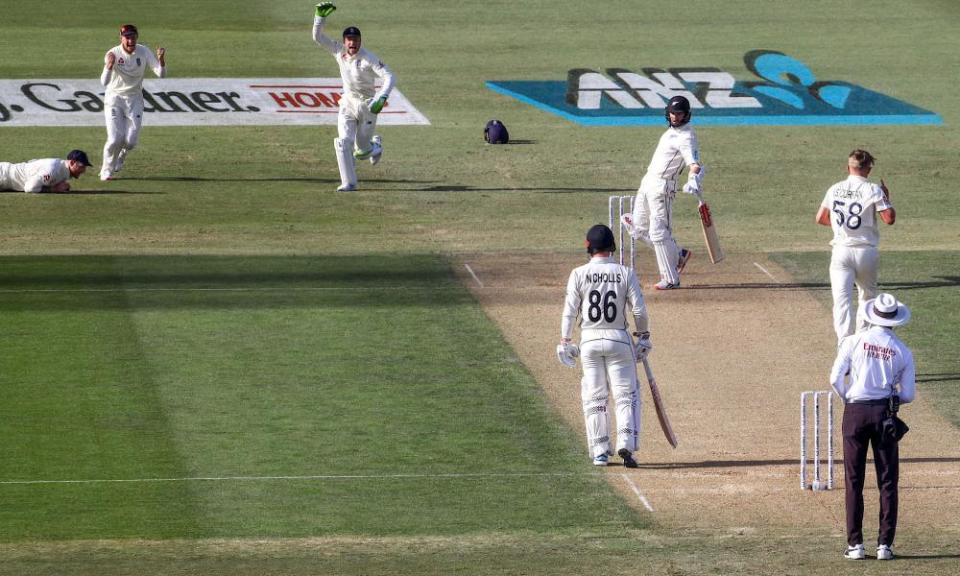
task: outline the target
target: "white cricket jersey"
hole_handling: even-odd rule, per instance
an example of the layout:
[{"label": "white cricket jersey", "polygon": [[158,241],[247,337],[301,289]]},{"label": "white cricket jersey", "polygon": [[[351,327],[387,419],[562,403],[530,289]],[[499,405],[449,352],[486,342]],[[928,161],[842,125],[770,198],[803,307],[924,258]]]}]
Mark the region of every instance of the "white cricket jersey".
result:
[{"label": "white cricket jersey", "polygon": [[109,50],[104,57],[105,65],[107,60],[107,55],[112,52],[115,56],[115,63],[112,70],[107,70],[105,66],[100,82],[106,87],[107,97],[115,95],[119,96],[142,95],[142,84],[147,66],[160,78],[165,77],[165,67],[161,66],[156,56],[150,49],[143,45],[137,44],[132,54],[128,54],[120,44]]},{"label": "white cricket jersey", "polygon": [[651,159],[645,176],[665,180],[677,180],[684,167],[693,164],[700,164],[700,157],[699,146],[696,134],[689,123],[682,126],[668,128],[661,137]]},{"label": "white cricket jersey", "polygon": [[[355,56],[350,56],[345,52],[343,43],[332,39],[323,34],[324,19],[320,17],[315,17],[313,35],[315,41],[334,55],[339,67],[343,85],[344,95],[361,101],[383,97],[388,97],[395,83],[395,78],[390,68],[371,52],[361,47]],[[383,81],[379,92],[375,89],[378,76]]]},{"label": "white cricket jersey", "polygon": [[61,182],[67,181],[70,177],[70,173],[66,160],[56,159],[34,159],[28,162],[12,164],[8,163],[0,163],[0,189],[5,189],[29,192],[41,192],[45,187],[50,188]]},{"label": "white cricket jersey", "polygon": [[[833,388],[848,402],[884,399],[892,395],[899,386],[898,394],[902,403],[912,402],[915,395],[915,368],[911,350],[901,341],[890,328],[873,325],[869,329],[847,337],[840,344],[838,355],[831,370],[830,379]],[[844,377],[849,369],[849,379],[845,384]]]},{"label": "white cricket jersey", "polygon": [[628,312],[632,314],[642,324],[636,327],[640,331],[647,331],[647,312],[638,279],[634,270],[614,262],[613,257],[594,257],[588,263],[573,270],[568,279],[561,331],[561,338],[570,338],[577,315],[581,317],[581,342],[602,338],[633,344],[628,332]]},{"label": "white cricket jersey", "polygon": [[837,183],[829,188],[820,206],[831,211],[831,226],[835,236],[830,245],[837,246],[861,247],[868,246],[877,247],[879,240],[878,223],[876,213],[892,208],[892,204],[886,199],[881,188],[861,176],[851,175],[845,180]]}]

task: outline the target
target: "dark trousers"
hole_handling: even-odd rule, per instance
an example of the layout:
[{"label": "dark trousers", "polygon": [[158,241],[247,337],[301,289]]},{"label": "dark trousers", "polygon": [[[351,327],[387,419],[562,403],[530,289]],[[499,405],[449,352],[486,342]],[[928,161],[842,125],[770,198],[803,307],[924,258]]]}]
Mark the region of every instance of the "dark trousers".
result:
[{"label": "dark trousers", "polygon": [[887,415],[887,405],[883,404],[845,404],[842,423],[847,539],[849,545],[863,544],[862,528],[864,511],[863,493],[865,478],[868,445],[872,445],[880,504],[878,544],[893,545],[897,525],[899,464],[898,442],[883,435],[881,423]]}]

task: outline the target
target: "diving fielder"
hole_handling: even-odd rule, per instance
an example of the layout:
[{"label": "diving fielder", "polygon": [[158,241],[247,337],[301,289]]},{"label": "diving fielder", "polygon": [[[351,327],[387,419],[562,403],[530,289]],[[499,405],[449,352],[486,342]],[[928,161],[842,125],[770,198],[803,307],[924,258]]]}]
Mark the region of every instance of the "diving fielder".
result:
[{"label": "diving fielder", "polygon": [[[640,401],[636,365],[652,348],[648,326],[648,316],[638,279],[633,269],[616,263],[612,257],[616,247],[613,232],[606,225],[596,224],[586,234],[586,248],[591,257],[588,263],[573,270],[569,276],[561,325],[561,340],[557,350],[558,360],[568,366],[575,366],[575,357],[580,355],[583,371],[581,394],[589,450],[595,466],[606,466],[611,455],[609,421],[607,410],[609,390],[613,392],[617,430],[616,448],[626,468],[637,468],[633,453],[637,450],[640,425]],[[581,342],[579,348],[571,342],[573,326],[579,315]],[[638,339],[635,344],[628,330],[628,309],[634,320]]]},{"label": "diving fielder", "polygon": [[[339,101],[338,136],[334,141],[336,157],[342,183],[337,189],[340,193],[357,190],[355,160],[367,159],[374,165],[380,161],[383,150],[380,136],[374,135],[378,115],[385,105],[395,83],[393,72],[376,55],[361,47],[361,32],[356,26],[350,26],[343,30],[341,43],[325,36],[323,32],[325,20],[336,8],[330,1],[316,5],[313,32],[313,40],[332,54],[338,63],[343,85],[343,95]],[[381,88],[378,92],[375,85],[377,78],[383,79]]]},{"label": "diving fielder", "polygon": [[126,156],[137,144],[141,127],[144,106],[142,90],[143,77],[148,66],[158,78],[165,78],[165,48],[158,47],[155,54],[147,47],[137,43],[138,31],[134,24],[126,24],[120,27],[120,44],[110,49],[105,55],[100,84],[106,87],[104,105],[107,134],[107,140],[104,147],[100,177],[102,181],[112,180],[115,174],[122,169]]},{"label": "diving fielder", "polygon": [[635,199],[633,213],[621,216],[621,223],[633,237],[641,240],[655,250],[661,280],[654,287],[658,290],[668,290],[680,287],[679,276],[693,253],[678,245],[672,235],[672,206],[676,195],[677,181],[685,166],[689,167],[687,183],[683,187],[683,191],[702,198],[701,182],[704,172],[700,163],[699,143],[695,132],[689,124],[692,115],[689,100],[683,96],[674,96],[668,102],[665,111],[668,128],[660,138]]},{"label": "diving fielder", "polygon": [[87,167],[91,165],[85,152],[78,150],[73,150],[68,153],[66,160],[52,158],[32,160],[28,162],[16,163],[0,162],[0,190],[9,190],[35,193],[46,192],[68,192],[70,189],[69,178],[78,178],[85,172]]},{"label": "diving fielder", "polygon": [[831,226],[834,234],[831,262],[829,268],[833,301],[833,318],[835,331],[839,342],[846,336],[853,334],[856,322],[857,331],[865,329],[866,325],[862,317],[854,318],[851,314],[852,289],[855,283],[858,289],[859,306],[876,296],[879,258],[878,245],[879,237],[877,215],[886,225],[894,225],[896,214],[889,197],[889,191],[882,180],[879,186],[868,181],[875,159],[868,151],[857,149],[850,153],[847,164],[848,178],[831,186],[826,193],[816,215],[816,223],[825,226]]}]

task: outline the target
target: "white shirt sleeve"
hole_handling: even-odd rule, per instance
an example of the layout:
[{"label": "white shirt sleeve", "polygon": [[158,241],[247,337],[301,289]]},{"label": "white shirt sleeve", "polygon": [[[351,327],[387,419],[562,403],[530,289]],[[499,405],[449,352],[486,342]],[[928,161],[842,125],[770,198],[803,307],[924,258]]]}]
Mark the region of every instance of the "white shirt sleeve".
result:
[{"label": "white shirt sleeve", "polygon": [[898,393],[901,403],[908,403],[913,401],[915,397],[915,367],[912,352],[906,346],[902,346],[902,353],[905,364],[902,374],[899,380],[899,391]]},{"label": "white shirt sleeve", "polygon": [[102,86],[107,86],[112,76],[112,70],[107,68],[107,58],[111,51],[108,51],[104,57],[104,65],[100,80]]},{"label": "white shirt sleeve", "polygon": [[691,128],[687,133],[685,137],[680,140],[678,148],[687,166],[690,166],[694,164],[700,164],[700,157],[698,140],[696,134]]},{"label": "white shirt sleeve", "polygon": [[324,18],[322,17],[315,16],[313,30],[313,38],[315,42],[335,55],[340,52],[343,44],[330,38],[323,33],[324,27]]},{"label": "white shirt sleeve", "polygon": [[570,273],[567,285],[565,301],[561,325],[561,338],[571,338],[574,324],[578,316],[581,303],[581,296],[577,284],[577,278],[576,269]]},{"label": "white shirt sleeve", "polygon": [[166,68],[160,64],[159,60],[154,52],[149,49],[145,49],[146,56],[145,56],[147,64],[158,78],[164,78],[166,74]]},{"label": "white shirt sleeve", "polygon": [[846,393],[849,387],[845,377],[849,372],[852,354],[855,343],[860,339],[855,335],[844,338],[839,347],[838,353],[831,370],[829,379],[831,386],[837,393],[841,399],[846,400]]},{"label": "white shirt sleeve", "polygon": [[371,53],[371,68],[378,77],[382,78],[382,85],[380,89],[374,97],[375,100],[384,97],[388,98],[395,84],[395,77],[391,69],[381,60]]},{"label": "white shirt sleeve", "polygon": [[645,303],[637,276],[634,270],[630,269],[628,276],[627,297],[631,303],[637,332],[649,332],[649,321]]}]

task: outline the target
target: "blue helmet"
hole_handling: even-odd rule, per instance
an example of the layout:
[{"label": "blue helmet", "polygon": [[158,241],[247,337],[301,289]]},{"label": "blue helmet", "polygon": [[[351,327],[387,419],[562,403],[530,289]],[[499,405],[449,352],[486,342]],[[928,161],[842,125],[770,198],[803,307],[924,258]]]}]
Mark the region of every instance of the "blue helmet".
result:
[{"label": "blue helmet", "polygon": [[509,140],[509,135],[506,126],[500,121],[495,119],[489,121],[486,125],[484,131],[484,140],[490,144],[506,144]]}]

